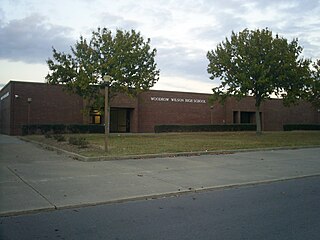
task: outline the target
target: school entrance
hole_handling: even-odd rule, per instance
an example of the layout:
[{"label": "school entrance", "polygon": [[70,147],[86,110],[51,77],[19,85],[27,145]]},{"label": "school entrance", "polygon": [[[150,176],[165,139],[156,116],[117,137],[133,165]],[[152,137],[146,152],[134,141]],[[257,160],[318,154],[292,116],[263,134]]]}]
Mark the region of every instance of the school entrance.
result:
[{"label": "school entrance", "polygon": [[125,133],[130,132],[130,117],[131,109],[125,108],[111,108],[110,111],[110,132],[113,133]]}]

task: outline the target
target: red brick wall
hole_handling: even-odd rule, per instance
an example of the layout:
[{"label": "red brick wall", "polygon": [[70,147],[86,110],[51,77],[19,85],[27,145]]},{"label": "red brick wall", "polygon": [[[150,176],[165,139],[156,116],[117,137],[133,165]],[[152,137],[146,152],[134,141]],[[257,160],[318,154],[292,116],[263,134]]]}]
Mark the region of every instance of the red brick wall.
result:
[{"label": "red brick wall", "polygon": [[[260,107],[260,111],[262,116],[262,129],[266,131],[279,131],[283,130],[283,124],[294,124],[298,123],[303,124],[310,124],[319,123],[319,117],[320,113],[308,102],[301,102],[297,105],[292,105],[289,107],[284,107],[282,100],[278,99],[271,99],[263,102]],[[255,112],[255,99],[252,97],[247,97],[238,101],[234,98],[229,98],[226,102],[225,109],[217,107],[221,113],[225,110],[226,115],[225,119],[227,124],[233,124],[233,111],[246,112]],[[216,114],[219,116],[223,116],[223,114]]]},{"label": "red brick wall", "polygon": [[[13,94],[20,96],[13,99],[12,110],[13,108],[12,116],[13,120],[12,125],[13,133],[11,134],[17,135],[21,134],[21,129],[22,125],[28,124],[28,109],[30,106],[30,114],[29,120],[30,124],[57,124],[61,123],[68,124],[82,124],[84,120],[82,112],[83,108],[83,102],[82,98],[76,95],[65,92],[61,86],[57,86],[39,83],[12,82]],[[27,99],[32,97],[32,101],[29,106]]]},{"label": "red brick wall", "polygon": [[269,131],[274,131],[283,130],[283,124],[294,124],[298,123],[303,124],[309,124],[320,123],[318,116],[320,115],[316,109],[309,103],[305,102],[301,102],[297,105],[292,105],[289,107],[284,106],[281,100],[275,99],[266,101],[263,105],[264,115],[264,123],[265,127],[264,130]]},{"label": "red brick wall", "polygon": [[[139,115],[139,121],[138,132],[154,132],[154,125],[169,124],[210,124],[210,106],[208,102],[209,94],[186,93],[178,92],[156,91],[150,91],[139,94],[139,101],[138,109]],[[200,103],[194,102],[201,100],[206,102]]]},{"label": "red brick wall", "polygon": [[4,134],[10,135],[11,133],[10,124],[12,119],[11,118],[11,107],[12,97],[11,86],[12,85],[8,84],[3,88],[1,89],[0,94],[0,98],[2,98],[0,102],[0,132]]},{"label": "red brick wall", "polygon": [[[131,132],[154,132],[154,125],[171,124],[233,124],[233,112],[255,112],[255,105],[254,98],[250,97],[237,101],[233,98],[229,98],[224,105],[217,103],[210,105],[208,101],[210,94],[174,92],[152,90],[140,94],[137,98],[132,98],[122,94],[115,97],[111,102],[111,107],[124,108],[130,109],[131,123]],[[1,101],[0,109],[1,113],[0,117],[1,129],[1,133],[18,135],[21,134],[21,126],[28,123],[28,109],[30,106],[30,124],[57,124],[61,123],[68,124],[87,124],[89,117],[83,115],[84,102],[81,97],[64,92],[62,86],[47,85],[43,83],[11,82],[1,90],[1,96],[7,92],[10,92],[8,97]],[[283,124],[292,123],[320,123],[320,112],[313,108],[311,104],[302,102],[298,105],[288,108],[283,106],[282,101],[274,99],[266,101],[261,105],[262,121],[263,130],[282,130]],[[32,98],[32,102],[28,105],[27,98]],[[14,95],[20,96],[16,99]]]}]

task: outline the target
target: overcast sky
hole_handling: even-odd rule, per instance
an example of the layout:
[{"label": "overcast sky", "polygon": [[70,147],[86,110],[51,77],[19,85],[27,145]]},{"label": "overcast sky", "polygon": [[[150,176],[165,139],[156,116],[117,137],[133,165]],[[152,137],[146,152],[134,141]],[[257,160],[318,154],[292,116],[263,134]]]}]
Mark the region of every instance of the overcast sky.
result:
[{"label": "overcast sky", "polygon": [[91,37],[91,32],[99,27],[106,27],[112,30],[117,28],[127,30],[134,29],[140,32],[145,38],[151,38],[151,45],[158,50],[156,61],[160,70],[160,79],[153,89],[211,93],[211,89],[219,83],[210,80],[206,70],[208,63],[206,56],[208,51],[216,48],[217,44],[231,35],[231,31],[237,32],[245,29],[268,28],[289,40],[298,37],[300,45],[304,48],[303,56],[314,59],[320,59],[320,0],[270,0],[262,1],[240,0],[107,0],[0,0],[0,88],[11,80],[46,82],[44,78],[48,72],[46,61],[52,54],[52,46],[61,51],[69,51],[71,46],[79,39],[80,35]]}]

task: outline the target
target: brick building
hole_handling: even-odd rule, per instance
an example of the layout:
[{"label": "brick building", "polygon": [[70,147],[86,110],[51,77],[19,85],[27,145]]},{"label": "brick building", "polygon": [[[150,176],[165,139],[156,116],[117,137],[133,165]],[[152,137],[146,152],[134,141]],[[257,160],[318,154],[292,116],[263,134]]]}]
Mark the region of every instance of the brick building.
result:
[{"label": "brick building", "polygon": [[[124,95],[119,95],[111,101],[110,132],[154,132],[154,126],[168,124],[221,124],[244,123],[255,123],[255,111],[254,100],[251,96],[238,101],[230,97],[224,105],[217,103],[210,105],[208,101],[210,94],[152,90],[139,94],[135,99]],[[84,114],[85,101],[79,96],[66,93],[60,85],[50,85],[43,83],[37,83],[10,81],[0,92],[0,125],[1,133],[11,135],[21,135],[23,125],[34,124],[103,124],[104,120],[98,111],[93,110],[88,114]],[[310,124],[320,124],[320,115],[319,110],[312,107],[309,103],[303,102],[297,105],[289,107],[284,107],[281,99],[272,99],[264,102],[261,107],[262,130],[267,131],[277,131],[283,129],[283,124],[295,124],[299,123]]]}]

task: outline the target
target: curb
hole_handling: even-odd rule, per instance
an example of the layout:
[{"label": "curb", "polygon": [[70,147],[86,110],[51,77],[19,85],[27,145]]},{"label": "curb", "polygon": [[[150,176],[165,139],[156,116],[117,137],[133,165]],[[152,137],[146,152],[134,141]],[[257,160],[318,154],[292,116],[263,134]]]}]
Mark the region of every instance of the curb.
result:
[{"label": "curb", "polygon": [[42,148],[64,154],[70,157],[75,160],[86,162],[110,161],[117,160],[128,160],[143,159],[162,158],[185,157],[208,155],[234,154],[240,152],[253,152],[266,151],[289,150],[301,149],[316,148],[320,148],[320,145],[305,146],[283,147],[264,148],[248,149],[223,150],[206,151],[186,152],[170,153],[154,154],[134,155],[112,156],[106,156],[88,157],[75,153],[71,152],[52,146],[39,142],[22,137],[19,137],[21,140],[32,143]]},{"label": "curb", "polygon": [[257,185],[274,183],[293,180],[298,179],[302,179],[315,177],[319,177],[320,173],[316,173],[316,174],[295,176],[293,177],[289,177],[274,179],[265,180],[248,182],[223,185],[213,186],[209,187],[193,188],[186,189],[173,192],[162,193],[147,195],[135,196],[124,198],[98,202],[94,203],[89,203],[69,205],[60,207],[56,206],[56,207],[36,209],[32,210],[18,211],[13,211],[5,213],[0,213],[0,217],[9,217],[14,216],[31,214],[43,212],[50,212],[58,210],[63,210],[79,208],[91,207],[110,204],[118,204],[135,201],[144,200],[153,200],[162,198],[175,197],[195,193],[199,193],[213,191],[217,190],[230,189],[240,187],[256,186]]},{"label": "curb", "polygon": [[60,148],[59,148],[52,146],[36,141],[25,138],[20,136],[21,137],[18,137],[20,140],[31,143],[40,147],[44,149],[52,151],[56,151],[57,153],[61,153],[66,155],[76,160],[84,161],[83,158],[88,158],[82,155],[67,151]]}]

